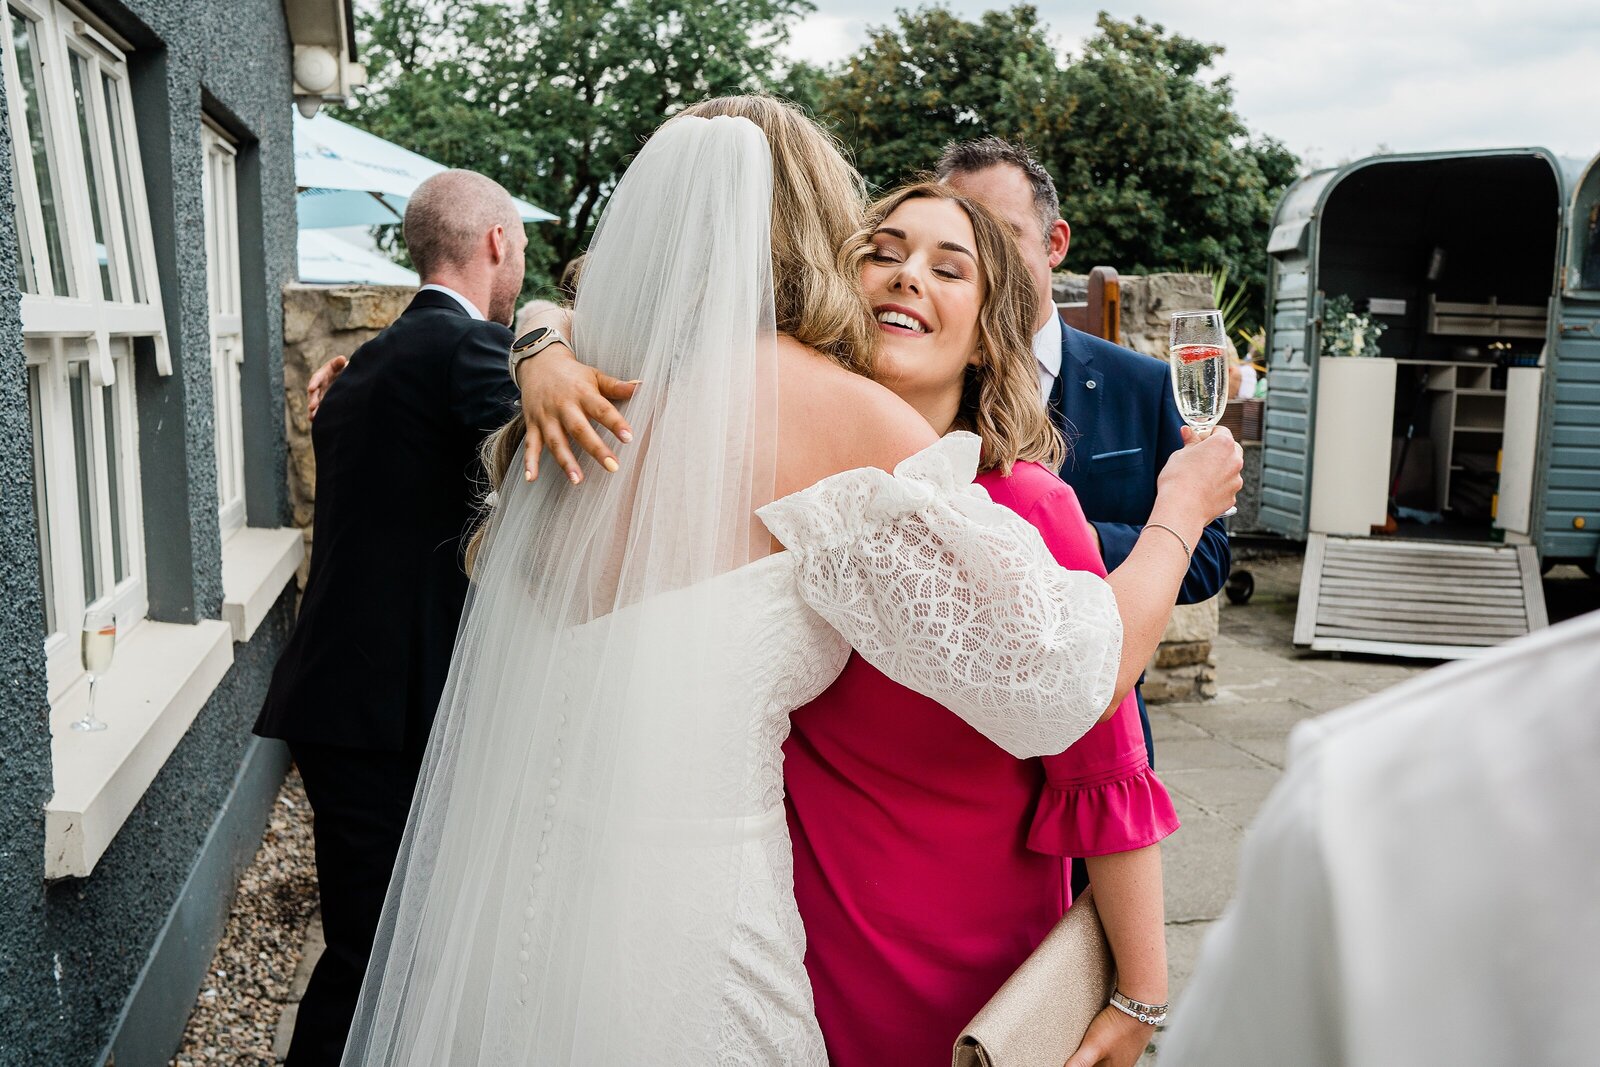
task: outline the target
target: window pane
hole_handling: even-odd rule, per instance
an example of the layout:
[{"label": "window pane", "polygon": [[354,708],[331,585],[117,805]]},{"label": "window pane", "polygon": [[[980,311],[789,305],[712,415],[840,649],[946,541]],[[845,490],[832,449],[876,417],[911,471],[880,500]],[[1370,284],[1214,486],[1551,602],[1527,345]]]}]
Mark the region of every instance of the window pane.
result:
[{"label": "window pane", "polygon": [[122,85],[118,80],[102,73],[102,84],[108,116],[108,129],[112,152],[112,163],[122,206],[121,219],[125,247],[129,257],[129,274],[134,302],[143,303],[146,299],[142,269],[141,246],[135,239],[133,220],[135,201],[128,164],[129,154],[123,120]]},{"label": "window pane", "polygon": [[118,360],[115,385],[100,389],[104,415],[104,434],[109,492],[112,557],[115,581],[119,583],[130,575],[123,534],[122,495],[124,491],[122,454],[123,428],[119,406],[120,394],[132,384],[127,380],[132,369],[126,360]]},{"label": "window pane", "polygon": [[55,175],[52,156],[46,141],[47,104],[40,99],[37,58],[35,54],[34,25],[27,19],[12,12],[12,29],[15,60],[18,67],[32,158],[51,274],[52,292],[56,295],[72,295],[71,279],[64,260],[57,203]]},{"label": "window pane", "polygon": [[45,460],[45,442],[42,412],[42,368],[30,365],[27,369],[29,408],[33,439],[34,487],[36,513],[36,532],[39,550],[39,581],[44,600],[45,620],[46,635],[57,632],[55,596],[51,563],[51,533]]},{"label": "window pane", "polygon": [[21,291],[29,293],[39,292],[33,259],[32,239],[23,206],[25,196],[23,181],[17,160],[18,140],[11,138],[11,154],[15,216],[15,227],[19,249],[17,283]]},{"label": "window pane", "polygon": [[220,357],[224,346],[213,335],[211,359],[214,412],[214,446],[217,465],[217,487],[220,507],[227,504],[233,489],[229,483],[230,466],[227,451],[229,413],[226,404],[224,368]]},{"label": "window pane", "polygon": [[85,602],[90,604],[108,591],[103,584],[97,549],[97,518],[96,495],[92,479],[91,464],[93,459],[90,414],[92,410],[91,385],[87,363],[81,360],[70,361],[68,366],[70,404],[72,421],[78,502],[79,535],[82,559]]},{"label": "window pane", "polygon": [[90,121],[90,103],[86,87],[86,76],[92,79],[92,69],[86,74],[89,63],[84,57],[72,53],[70,61],[74,98],[86,177],[88,182],[88,197],[93,231],[94,251],[103,299],[114,300],[108,237],[103,224],[105,199],[104,181]]}]

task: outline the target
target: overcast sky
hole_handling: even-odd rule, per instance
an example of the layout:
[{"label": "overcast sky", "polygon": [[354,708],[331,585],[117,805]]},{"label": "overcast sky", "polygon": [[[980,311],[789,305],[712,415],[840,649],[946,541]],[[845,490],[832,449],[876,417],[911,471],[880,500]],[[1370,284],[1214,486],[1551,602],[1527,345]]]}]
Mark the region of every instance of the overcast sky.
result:
[{"label": "overcast sky", "polygon": [[[1041,0],[1035,3],[1061,51],[1073,52],[1093,32],[1096,13],[1103,9],[1124,20],[1140,14],[1172,31],[1227,47],[1218,68],[1232,77],[1238,109],[1252,130],[1275,136],[1310,163],[1326,165],[1366,155],[1381,145],[1395,151],[1535,145],[1587,159],[1600,152],[1600,0],[1101,0],[1089,3]],[[843,58],[864,43],[867,27],[891,23],[896,8],[920,6],[906,0],[815,0],[818,11],[795,29],[790,54],[820,64]],[[1009,3],[951,0],[948,6],[966,18]]]}]

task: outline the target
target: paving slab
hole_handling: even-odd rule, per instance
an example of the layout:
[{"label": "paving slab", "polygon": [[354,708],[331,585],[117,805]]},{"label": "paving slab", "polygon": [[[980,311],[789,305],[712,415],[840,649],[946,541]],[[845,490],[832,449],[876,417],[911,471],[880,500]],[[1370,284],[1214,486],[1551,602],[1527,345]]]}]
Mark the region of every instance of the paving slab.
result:
[{"label": "paving slab", "polygon": [[1169,1000],[1175,1001],[1181,994],[1192,974],[1205,938],[1215,925],[1214,921],[1170,923],[1167,929],[1167,945],[1169,976]]},{"label": "paving slab", "polygon": [[1203,729],[1157,706],[1148,709],[1153,741],[1158,752],[1164,751],[1164,742],[1183,739],[1204,738],[1209,736]]},{"label": "paving slab", "polygon": [[1437,664],[1426,660],[1403,661],[1381,659],[1374,657],[1336,657],[1328,655],[1306,661],[1305,666],[1314,673],[1331,681],[1345,683],[1368,692],[1384,689],[1433,668]]},{"label": "paving slab", "polygon": [[1287,736],[1271,736],[1267,737],[1230,737],[1231,743],[1250,753],[1262,761],[1281,770],[1286,762]]},{"label": "paving slab", "polygon": [[1218,670],[1217,695],[1212,703],[1218,706],[1297,699],[1310,685],[1320,689],[1340,685],[1304,669],[1286,665],[1280,667],[1226,672]]},{"label": "paving slab", "polygon": [[1322,676],[1309,673],[1292,699],[1320,713],[1335,710],[1358,702],[1389,687],[1388,683],[1365,687],[1326,679]]},{"label": "paving slab", "polygon": [[[1210,736],[1234,739],[1257,737],[1286,737],[1290,730],[1301,721],[1318,713],[1298,700],[1282,699],[1255,701],[1224,700],[1219,697],[1215,703],[1167,706],[1174,716],[1201,728]],[[1161,748],[1157,745],[1157,757],[1159,766]]]},{"label": "paving slab", "polygon": [[1173,801],[1183,827],[1164,842],[1162,848],[1166,916],[1169,924],[1216,919],[1233,895],[1236,878],[1237,855],[1242,836],[1240,828],[1217,812],[1207,810],[1187,796],[1174,791]]},{"label": "paving slab", "polygon": [[1180,792],[1206,810],[1217,814],[1241,830],[1252,821],[1260,805],[1282,774],[1277,768],[1257,765],[1248,767],[1205,768],[1162,772],[1160,776],[1170,791]]},{"label": "paving slab", "polygon": [[1157,744],[1158,766],[1162,774],[1172,771],[1237,767],[1260,767],[1261,762],[1236,745],[1209,737],[1199,737],[1168,740]]}]

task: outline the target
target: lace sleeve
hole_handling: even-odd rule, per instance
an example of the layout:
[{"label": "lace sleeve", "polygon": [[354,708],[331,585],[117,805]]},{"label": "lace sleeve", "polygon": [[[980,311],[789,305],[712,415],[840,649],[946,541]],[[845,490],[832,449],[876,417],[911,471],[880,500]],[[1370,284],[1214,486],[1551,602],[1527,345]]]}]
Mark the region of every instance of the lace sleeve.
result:
[{"label": "lace sleeve", "polygon": [[1055,561],[1036,529],[973,484],[981,442],[970,433],[953,433],[902,463],[892,475],[877,469],[857,469],[836,475],[758,510],[772,535],[794,553],[801,596],[870,663],[894,680],[945,705],[1005,750],[1019,758],[1061,752],[1096,723],[1112,697],[1121,653],[1122,625],[1110,586],[1092,574],[1064,569]]}]

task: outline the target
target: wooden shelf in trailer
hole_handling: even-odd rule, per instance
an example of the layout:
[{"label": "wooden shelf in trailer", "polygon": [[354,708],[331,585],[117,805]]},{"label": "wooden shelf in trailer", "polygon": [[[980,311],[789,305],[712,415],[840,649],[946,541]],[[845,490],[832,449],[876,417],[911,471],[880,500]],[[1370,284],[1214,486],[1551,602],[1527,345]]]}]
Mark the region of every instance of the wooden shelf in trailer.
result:
[{"label": "wooden shelf in trailer", "polygon": [[1487,303],[1444,302],[1429,294],[1427,332],[1434,335],[1451,336],[1542,338],[1546,335],[1546,310],[1544,306],[1501,304],[1492,296]]}]

